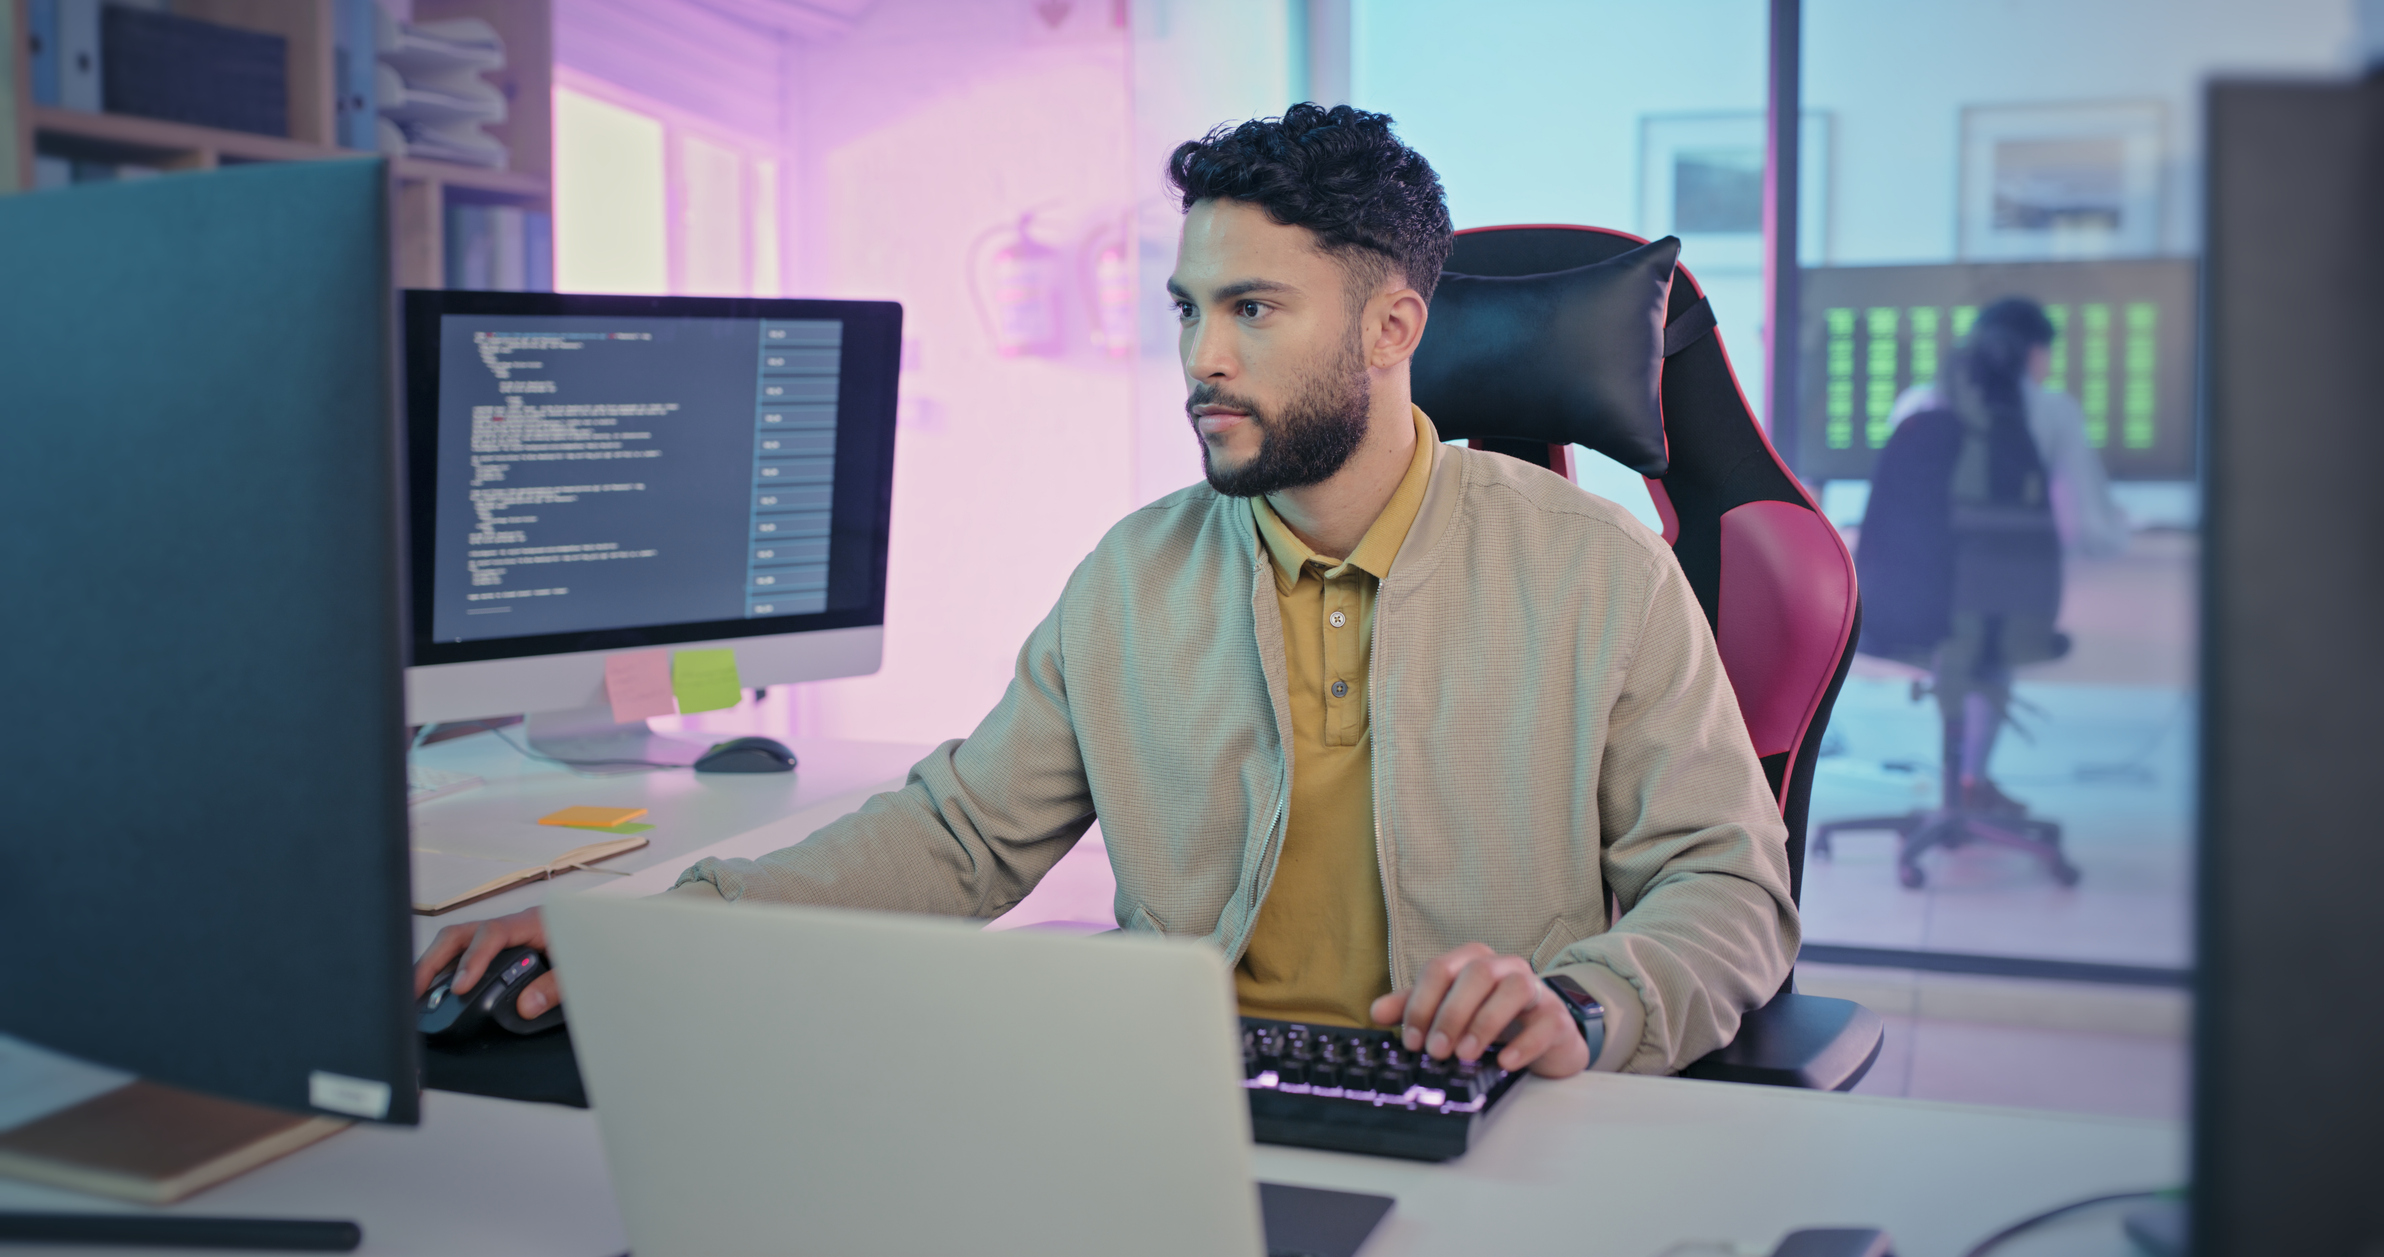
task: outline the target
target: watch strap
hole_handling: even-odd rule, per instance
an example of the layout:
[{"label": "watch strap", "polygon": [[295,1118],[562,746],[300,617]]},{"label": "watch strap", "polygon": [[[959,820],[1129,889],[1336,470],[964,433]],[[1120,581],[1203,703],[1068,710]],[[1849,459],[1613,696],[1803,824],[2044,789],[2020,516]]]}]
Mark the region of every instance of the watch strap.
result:
[{"label": "watch strap", "polygon": [[1589,1067],[1594,1067],[1602,1051],[1605,1038],[1604,1010],[1602,1004],[1576,981],[1564,974],[1546,976],[1543,981],[1558,996],[1576,1024],[1588,1049]]}]

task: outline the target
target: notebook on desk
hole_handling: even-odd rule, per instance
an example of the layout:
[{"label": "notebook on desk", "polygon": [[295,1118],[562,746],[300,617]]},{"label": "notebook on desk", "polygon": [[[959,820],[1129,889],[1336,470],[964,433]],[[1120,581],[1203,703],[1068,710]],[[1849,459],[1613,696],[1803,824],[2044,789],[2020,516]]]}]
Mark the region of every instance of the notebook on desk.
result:
[{"label": "notebook on desk", "polygon": [[632,1250],[642,1257],[788,1249],[828,1252],[1200,1255],[1275,1252],[1347,1257],[1392,1205],[1382,1196],[1268,1187],[1254,1185],[1232,984],[1222,957],[1206,945],[1138,937],[1080,938],[1030,932],[986,932],[964,922],[842,910],[700,905],[579,894],[550,900],[545,915],[580,1059]]},{"label": "notebook on desk", "polygon": [[591,866],[649,844],[645,836],[622,836],[581,843],[576,838],[557,838],[553,829],[542,834],[493,836],[484,835],[466,843],[419,839],[412,851],[413,909],[420,915],[437,915],[521,885],[579,870],[596,871]]}]

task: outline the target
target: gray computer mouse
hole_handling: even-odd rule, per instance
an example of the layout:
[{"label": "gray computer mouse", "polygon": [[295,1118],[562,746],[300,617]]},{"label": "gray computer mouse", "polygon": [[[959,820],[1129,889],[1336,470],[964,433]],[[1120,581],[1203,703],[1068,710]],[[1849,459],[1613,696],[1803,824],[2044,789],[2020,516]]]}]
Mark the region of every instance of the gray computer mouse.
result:
[{"label": "gray computer mouse", "polygon": [[783,744],[768,737],[746,736],[719,743],[708,749],[693,765],[695,771],[705,773],[771,773],[792,771],[796,765],[796,755]]},{"label": "gray computer mouse", "polygon": [[438,975],[418,1001],[418,1029],[432,1038],[448,1041],[469,1039],[485,1033],[492,1024],[520,1035],[534,1034],[561,1025],[565,1019],[560,1003],[535,1018],[523,1019],[514,1005],[519,993],[550,967],[545,956],[534,948],[520,945],[500,952],[490,963],[473,990],[458,993],[451,988],[456,966],[450,965]]}]

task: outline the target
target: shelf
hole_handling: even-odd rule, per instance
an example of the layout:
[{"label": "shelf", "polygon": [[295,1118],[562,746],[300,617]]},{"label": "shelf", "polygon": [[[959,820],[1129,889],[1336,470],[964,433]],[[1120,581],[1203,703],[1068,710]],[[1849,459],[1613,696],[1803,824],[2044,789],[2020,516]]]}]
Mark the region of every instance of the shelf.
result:
[{"label": "shelf", "polygon": [[[65,139],[73,147],[104,151],[109,155],[138,162],[156,162],[182,168],[211,168],[225,159],[236,161],[287,161],[356,158],[375,154],[294,140],[134,116],[38,106],[31,111],[36,139]],[[542,199],[550,192],[546,180],[531,174],[402,156],[391,163],[400,181],[423,181],[483,192]]]},{"label": "shelf", "polygon": [[469,166],[421,158],[401,157],[392,162],[395,175],[400,181],[425,181],[483,192],[513,195],[531,198],[545,198],[550,193],[547,180],[534,175],[508,170]]},{"label": "shelf", "polygon": [[[368,157],[374,154],[293,140],[134,116],[37,106],[31,111],[35,140],[68,140],[43,147],[79,149],[94,159],[113,159],[185,169],[215,167],[223,161],[302,161]],[[433,183],[487,193],[542,199],[550,193],[547,181],[532,174],[402,156],[391,163],[398,180]]]},{"label": "shelf", "polygon": [[54,137],[75,142],[72,146],[106,150],[141,161],[156,161],[182,168],[210,168],[226,157],[238,161],[287,161],[324,160],[368,155],[330,146],[273,136],[220,129],[123,114],[100,113],[38,105],[31,108],[31,127],[37,142]]},{"label": "shelf", "polygon": [[[0,193],[30,189],[34,153],[85,161],[179,170],[205,170],[231,163],[359,159],[378,155],[336,146],[334,11],[330,0],[173,0],[174,13],[281,36],[288,41],[289,118],[294,137],[269,136],[128,115],[31,105],[24,58],[26,3],[0,0]],[[443,284],[445,259],[444,223],[453,200],[510,202],[545,212],[551,205],[553,28],[550,0],[411,0],[415,20],[479,17],[495,26],[508,51],[505,69],[490,76],[509,103],[507,120],[486,129],[509,150],[513,169],[492,169],[399,156],[389,162],[392,272],[402,286],[436,288]]]}]

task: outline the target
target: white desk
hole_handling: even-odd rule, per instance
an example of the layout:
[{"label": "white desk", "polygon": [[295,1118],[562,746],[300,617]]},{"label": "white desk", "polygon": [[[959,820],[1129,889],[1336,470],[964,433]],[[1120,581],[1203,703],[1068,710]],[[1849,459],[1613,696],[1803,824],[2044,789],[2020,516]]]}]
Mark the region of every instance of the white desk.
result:
[{"label": "white desk", "polygon": [[[1363,1257],[1513,1253],[1651,1257],[1684,1240],[1736,1241],[1765,1254],[1786,1231],[1805,1226],[1866,1225],[1888,1229],[1901,1257],[1956,1257],[2001,1226],[2066,1201],[2107,1192],[2174,1186],[2185,1179],[2185,1131],[2174,1123],[2068,1115],[1664,1078],[1584,1074],[1562,1082],[1528,1080],[1474,1151],[1439,1166],[1261,1145],[1255,1163],[1261,1179],[1390,1195],[1399,1201]],[[2113,1229],[2105,1244],[2065,1248],[2068,1253],[2140,1257]]]},{"label": "white desk", "polygon": [[[578,832],[536,827],[537,818],[573,804],[648,808],[649,846],[605,862],[602,867],[623,872],[656,871],[639,881],[661,891],[695,858],[692,853],[762,826],[817,815],[816,825],[854,808],[870,794],[899,786],[909,768],[931,749],[920,745],[789,739],[799,767],[789,774],[698,774],[683,769],[591,777],[528,758],[486,733],[427,746],[414,753],[420,764],[480,776],[485,786],[419,804],[412,809],[416,842],[431,847],[450,841],[467,847],[475,834],[534,831],[547,840]],[[540,904],[550,893],[573,893],[630,879],[575,871],[458,908],[437,917],[414,916],[417,950],[443,926],[502,915]],[[807,828],[760,850],[786,845],[803,837]],[[518,742],[524,734],[516,725],[503,731]]]},{"label": "white desk", "polygon": [[[1584,1076],[1558,1083],[1527,1080],[1470,1155],[1444,1166],[1259,1146],[1255,1173],[1266,1180],[1394,1195],[1399,1203],[1365,1255],[1541,1253],[1653,1257],[1680,1240],[1730,1240],[1764,1252],[1785,1230],[1808,1225],[1884,1225],[1905,1257],[1952,1257],[1998,1226],[2060,1202],[2101,1192],[2172,1185],[2184,1179],[2184,1131],[2170,1124],[1638,1077]],[[626,1248],[590,1113],[432,1091],[419,1128],[359,1127],[172,1207],[195,1214],[354,1218],[365,1228],[365,1254],[614,1257]],[[569,803],[650,807],[653,845],[616,862],[640,875],[617,879],[579,872],[416,923],[420,941],[444,924],[502,914],[575,889],[636,894],[664,889],[697,849],[719,844],[719,854],[755,854],[786,844],[898,779],[924,748],[798,741],[799,774],[740,777],[663,773],[590,780],[528,761],[484,736],[426,749],[424,762],[484,776],[488,786],[419,807],[417,826],[521,825]],[[0,1208],[90,1211],[130,1206],[0,1179]],[[10,1247],[9,1254],[85,1257],[101,1249]],[[2063,1252],[2125,1254],[2115,1233],[2108,1243]]]},{"label": "white desk", "polygon": [[[1272,1181],[1375,1192],[1399,1199],[1364,1257],[1561,1253],[1593,1257],[1653,1257],[1681,1239],[1733,1240],[1765,1251],[1786,1230],[1805,1225],[1872,1224],[1889,1228],[1903,1257],[1953,1257],[2003,1223],[2078,1196],[2182,1181],[2183,1133],[2174,1124],[2057,1115],[1679,1080],[1587,1075],[1559,1083],[1529,1082],[1467,1158],[1437,1165],[1260,1146],[1255,1171]],[[430,1092],[419,1129],[356,1128],[174,1207],[192,1213],[356,1218],[365,1228],[364,1254],[437,1254],[443,1257],[613,1257],[628,1247],[614,1209],[592,1115],[582,1111]],[[123,1207],[0,1179],[0,1208],[91,1210]],[[95,1249],[9,1249],[33,1257],[87,1257]],[[2104,1254],[2127,1253],[2115,1233]]]}]

